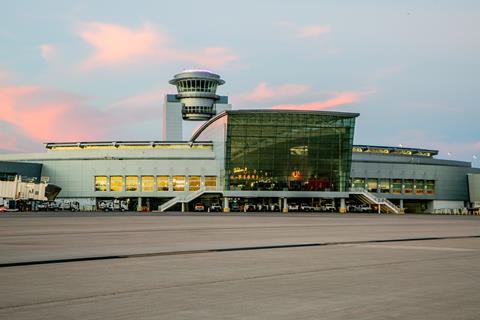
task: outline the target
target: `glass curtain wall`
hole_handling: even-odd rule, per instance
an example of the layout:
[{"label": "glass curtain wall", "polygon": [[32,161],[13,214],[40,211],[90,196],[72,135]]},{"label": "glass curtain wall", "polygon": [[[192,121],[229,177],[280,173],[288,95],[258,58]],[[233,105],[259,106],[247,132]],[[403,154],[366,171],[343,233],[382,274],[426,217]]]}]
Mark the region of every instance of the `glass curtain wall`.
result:
[{"label": "glass curtain wall", "polygon": [[230,190],[286,190],[299,191],[303,190],[322,191],[346,191],[350,173],[352,148],[355,120],[356,114],[342,114],[315,112],[291,112],[287,111],[265,112],[228,112],[228,118],[225,160],[225,189]]}]

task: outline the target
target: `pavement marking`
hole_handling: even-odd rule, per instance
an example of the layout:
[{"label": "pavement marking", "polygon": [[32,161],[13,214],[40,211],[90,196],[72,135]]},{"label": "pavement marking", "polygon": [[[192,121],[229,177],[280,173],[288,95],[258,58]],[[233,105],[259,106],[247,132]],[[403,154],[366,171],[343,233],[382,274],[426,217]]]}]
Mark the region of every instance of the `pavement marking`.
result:
[{"label": "pavement marking", "polygon": [[183,251],[174,251],[158,252],[134,254],[128,254],[101,256],[70,258],[48,260],[26,261],[16,262],[0,263],[0,268],[5,268],[38,265],[53,264],[77,262],[103,260],[137,258],[157,256],[178,255],[210,253],[218,253],[225,252],[259,250],[284,249],[289,248],[316,247],[350,245],[357,245],[376,244],[402,242],[422,241],[458,239],[480,238],[480,235],[471,235],[467,236],[456,236],[434,237],[409,238],[387,239],[368,240],[348,241],[311,243],[289,244],[284,244],[260,246],[223,248],[191,250]]},{"label": "pavement marking", "polygon": [[418,246],[411,246],[391,245],[369,244],[360,244],[358,245],[354,245],[359,247],[376,248],[400,249],[419,250],[424,250],[445,251],[449,251],[466,252],[477,251],[476,249],[458,248],[444,247],[440,247]]}]

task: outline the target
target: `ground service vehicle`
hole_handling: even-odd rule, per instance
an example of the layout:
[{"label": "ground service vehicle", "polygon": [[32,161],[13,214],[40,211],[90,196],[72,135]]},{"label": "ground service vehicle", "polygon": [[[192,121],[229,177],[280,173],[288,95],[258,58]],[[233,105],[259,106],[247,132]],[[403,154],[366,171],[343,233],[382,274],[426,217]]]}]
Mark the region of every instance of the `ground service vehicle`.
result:
[{"label": "ground service vehicle", "polygon": [[290,212],[294,212],[299,211],[299,205],[294,203],[292,203],[288,205],[288,209]]},{"label": "ground service vehicle", "polygon": [[128,201],[115,199],[116,200],[103,200],[98,203],[98,209],[104,211],[128,211],[128,206],[127,202]]},{"label": "ground service vehicle", "polygon": [[222,210],[222,206],[221,208],[220,204],[216,203],[213,203],[210,207],[210,211],[213,212],[221,212]]},{"label": "ground service vehicle", "polygon": [[322,207],[322,211],[327,212],[334,212],[336,211],[336,207],[332,204],[324,204]]},{"label": "ground service vehicle", "polygon": [[196,203],[194,207],[194,211],[197,212],[201,212],[205,211],[205,207],[203,203]]},{"label": "ground service vehicle", "polygon": [[311,206],[305,203],[301,203],[300,206],[300,211],[306,212],[310,212],[314,211],[314,208]]}]

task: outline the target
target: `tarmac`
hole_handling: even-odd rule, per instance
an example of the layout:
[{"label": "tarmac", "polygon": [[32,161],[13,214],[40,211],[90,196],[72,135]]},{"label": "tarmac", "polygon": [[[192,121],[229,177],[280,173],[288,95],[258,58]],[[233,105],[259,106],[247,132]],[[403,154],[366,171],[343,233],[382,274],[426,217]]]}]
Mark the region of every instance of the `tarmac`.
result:
[{"label": "tarmac", "polygon": [[95,214],[13,214],[0,216],[0,319],[354,319],[480,319],[480,216],[385,215],[369,214],[318,214],[314,215],[284,214],[265,215],[255,214],[244,215],[222,214],[200,216],[180,214],[161,215],[115,214],[99,216]]}]

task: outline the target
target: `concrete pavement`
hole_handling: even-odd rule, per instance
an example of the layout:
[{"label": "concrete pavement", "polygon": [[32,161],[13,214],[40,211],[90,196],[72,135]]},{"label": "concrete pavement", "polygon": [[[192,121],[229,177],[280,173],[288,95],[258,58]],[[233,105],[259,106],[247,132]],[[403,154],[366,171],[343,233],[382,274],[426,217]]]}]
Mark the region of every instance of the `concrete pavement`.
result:
[{"label": "concrete pavement", "polygon": [[412,237],[480,236],[480,217],[329,215],[318,217],[241,217],[229,216],[207,217],[138,217],[0,218],[0,257],[2,262],[26,261],[120,253],[178,252],[171,255],[0,268],[0,319],[282,319],[478,319],[480,312],[480,276],[478,270],[480,263],[480,238],[353,244],[261,250],[183,254],[178,251],[263,245],[407,238]]}]

